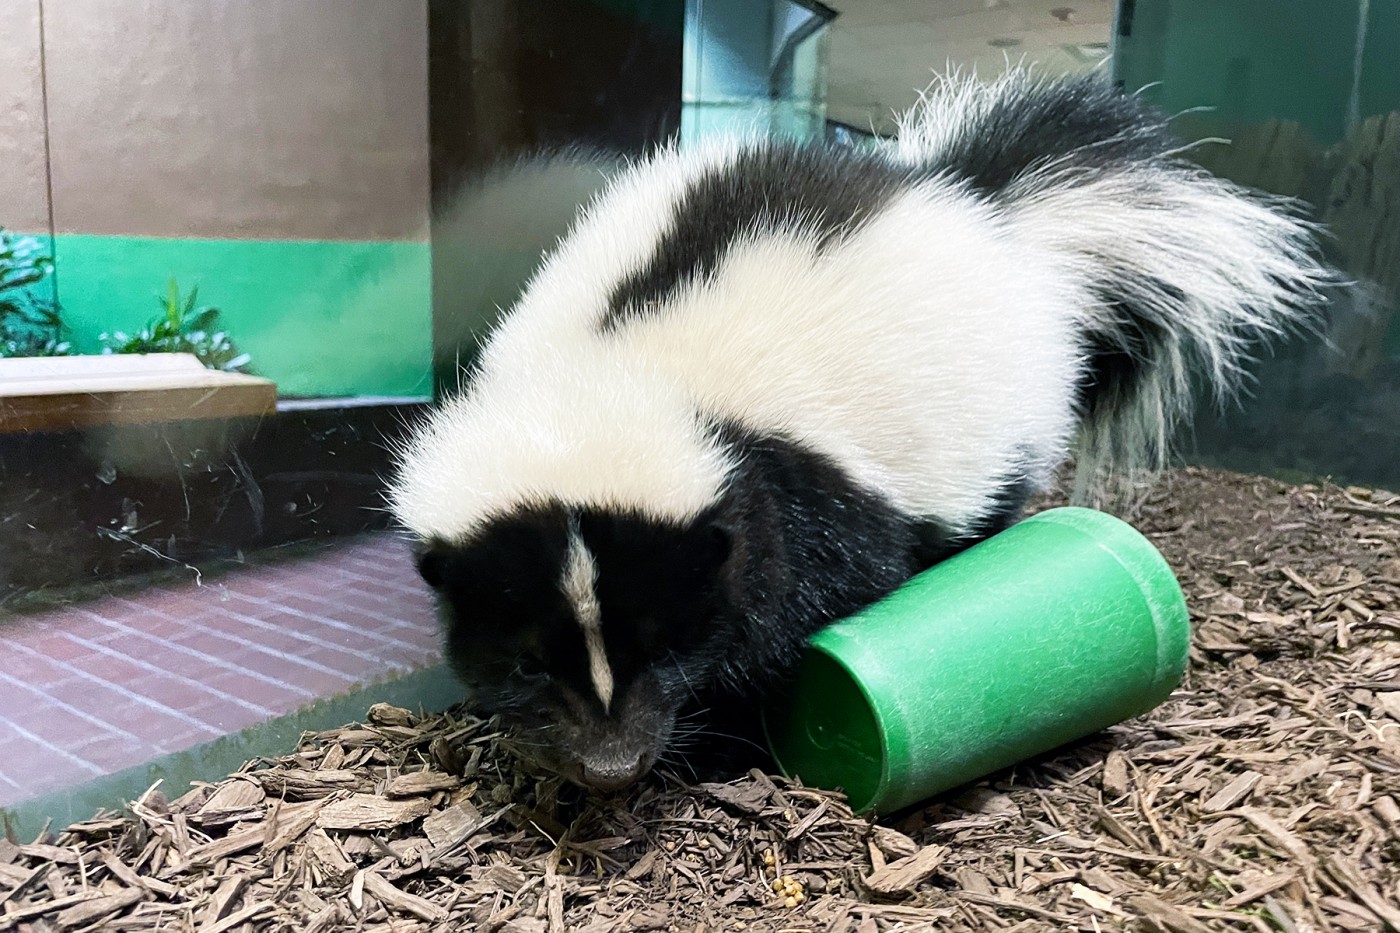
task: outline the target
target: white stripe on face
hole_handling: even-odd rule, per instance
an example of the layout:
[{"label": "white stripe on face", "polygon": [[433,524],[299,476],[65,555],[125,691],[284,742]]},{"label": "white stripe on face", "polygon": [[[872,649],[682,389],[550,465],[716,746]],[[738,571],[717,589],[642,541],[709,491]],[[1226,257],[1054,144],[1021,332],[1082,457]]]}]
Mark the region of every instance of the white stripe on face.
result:
[{"label": "white stripe on face", "polygon": [[601,612],[595,591],[597,568],[594,559],[576,530],[570,530],[568,555],[562,581],[562,588],[574,612],[576,620],[583,631],[588,658],[590,677],[596,693],[606,711],[610,706],[614,690],[614,678],[606,655],[601,627]]}]

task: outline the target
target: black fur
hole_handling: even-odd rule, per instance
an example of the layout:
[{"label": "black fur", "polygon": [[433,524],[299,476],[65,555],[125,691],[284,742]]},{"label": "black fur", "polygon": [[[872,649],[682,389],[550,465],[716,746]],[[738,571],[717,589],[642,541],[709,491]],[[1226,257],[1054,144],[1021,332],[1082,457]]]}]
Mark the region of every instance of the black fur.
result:
[{"label": "black fur", "polygon": [[[697,650],[694,641],[717,610],[711,593],[715,572],[725,558],[729,541],[706,516],[683,528],[654,523],[633,515],[617,515],[595,510],[573,510],[557,504],[516,511],[495,521],[465,544],[433,543],[419,558],[420,571],[448,611],[444,634],[448,658],[459,675],[476,689],[480,702],[497,709],[534,706],[541,698],[526,685],[535,674],[567,687],[589,704],[598,704],[589,677],[583,634],[561,587],[571,525],[575,526],[598,566],[597,594],[603,608],[610,660],[620,682],[636,676],[654,658]],[[510,680],[524,674],[521,684]]]},{"label": "black fur", "polygon": [[1170,132],[1163,115],[1137,97],[1122,94],[1100,77],[1092,74],[1032,85],[1032,94],[1001,96],[985,115],[964,120],[957,142],[924,167],[930,173],[945,173],[962,180],[982,194],[996,199],[1020,177],[1050,164],[1081,171],[1114,170],[1133,163],[1158,161],[1181,144]]},{"label": "black fur", "polygon": [[734,545],[722,579],[732,618],[742,623],[719,667],[726,687],[740,693],[769,686],[797,657],[806,638],[821,627],[883,597],[920,569],[921,525],[875,493],[857,486],[839,467],[821,455],[785,438],[754,435],[736,426],[725,426],[720,433],[742,459],[717,512],[719,524],[731,533]]},{"label": "black fur", "polygon": [[910,178],[910,169],[893,164],[878,153],[781,143],[747,150],[735,161],[696,180],[679,200],[668,231],[662,235],[649,262],[614,288],[602,327],[607,330],[629,316],[647,313],[648,308],[671,297],[677,290],[713,271],[737,238],[761,228],[800,229],[815,232],[822,244],[853,230],[883,207]]},{"label": "black fur", "polygon": [[[1131,407],[1141,382],[1154,363],[1157,350],[1169,338],[1162,325],[1144,315],[1134,313],[1131,304],[1105,295],[1105,300],[1115,307],[1122,323],[1116,333],[1117,341],[1106,335],[1094,335],[1087,343],[1087,362],[1078,392],[1078,403],[1085,416],[1091,419],[1108,419]],[[1154,286],[1162,295],[1175,291],[1162,282]]]},{"label": "black fur", "polygon": [[[431,542],[418,559],[423,578],[437,590],[447,659],[483,711],[503,716],[547,764],[576,779],[610,770],[608,762],[641,760],[648,768],[670,741],[674,715],[705,679],[727,633],[716,621],[728,617],[716,583],[730,543],[708,514],[683,527],[589,509],[570,509],[558,503],[522,509],[499,518],[466,543]],[[585,637],[562,587],[571,531],[576,531],[594,560],[607,656],[617,687],[612,708],[605,709],[591,682]]]},{"label": "black fur", "polygon": [[[927,524],[911,519],[874,493],[856,486],[835,464],[787,439],[754,435],[730,424],[715,429],[740,464],[719,503],[685,526],[555,504],[517,511],[492,523],[465,544],[431,543],[419,558],[420,571],[440,596],[447,658],[485,711],[500,714],[532,743],[548,750],[547,762],[576,778],[599,747],[652,761],[672,743],[674,718],[708,710],[725,733],[744,725],[719,709],[735,710],[776,683],[799,656],[806,638],[821,627],[881,598],[937,557],[925,553]],[[561,587],[572,526],[597,564],[596,590],[607,657],[616,682],[613,708],[605,711],[590,682],[584,637]],[[965,546],[943,535],[941,556]],[[680,746],[693,725],[682,720]]]}]

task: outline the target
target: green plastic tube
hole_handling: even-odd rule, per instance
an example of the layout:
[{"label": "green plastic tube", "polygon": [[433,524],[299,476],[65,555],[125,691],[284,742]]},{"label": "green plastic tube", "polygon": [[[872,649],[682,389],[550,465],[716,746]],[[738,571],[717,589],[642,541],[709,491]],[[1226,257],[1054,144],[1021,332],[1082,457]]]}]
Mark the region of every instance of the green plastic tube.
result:
[{"label": "green plastic tube", "polygon": [[815,635],[787,693],[764,708],[764,728],[779,769],[812,786],[844,790],[856,811],[891,812],[1141,714],[1163,702],[1180,681],[1186,665],[1190,633],[1189,618],[1181,588],[1161,554],[1131,526],[1105,513],[1082,508],[1059,508],[1040,513],[917,576],[885,599]]}]

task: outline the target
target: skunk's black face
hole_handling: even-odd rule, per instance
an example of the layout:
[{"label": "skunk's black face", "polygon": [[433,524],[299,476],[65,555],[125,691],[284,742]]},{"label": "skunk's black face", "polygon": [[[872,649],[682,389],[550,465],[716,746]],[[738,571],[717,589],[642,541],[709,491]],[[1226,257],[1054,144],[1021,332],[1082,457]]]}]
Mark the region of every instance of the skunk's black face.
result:
[{"label": "skunk's black face", "polygon": [[636,516],[567,510],[561,507],[520,512],[494,522],[462,546],[430,541],[419,557],[419,571],[439,595],[448,659],[484,712],[498,714],[516,731],[522,745],[575,782],[601,790],[617,789],[644,775],[668,749],[683,707],[711,684],[724,655],[727,636],[721,575],[729,549],[728,538],[705,517],[678,528]]}]

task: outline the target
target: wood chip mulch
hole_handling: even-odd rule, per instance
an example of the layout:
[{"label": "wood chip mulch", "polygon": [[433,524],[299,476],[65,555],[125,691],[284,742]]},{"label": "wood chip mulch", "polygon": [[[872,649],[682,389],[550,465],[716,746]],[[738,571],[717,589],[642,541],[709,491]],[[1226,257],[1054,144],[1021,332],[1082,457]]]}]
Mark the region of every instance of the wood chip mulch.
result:
[{"label": "wood chip mulch", "polygon": [[1200,469],[1169,475],[1133,516],[1179,571],[1197,624],[1190,671],[1181,689],[1155,713],[877,826],[853,816],[839,796],[757,773],[699,787],[664,775],[618,799],[573,801],[557,780],[535,774],[491,725],[458,712],[422,716],[381,704],[364,723],[305,737],[296,751],[167,801],[157,787],[121,813],[104,814],[33,841],[0,840],[0,930],[198,931],[202,933],[473,930],[504,933],[663,931],[1101,930],[1260,931],[1400,930],[1400,497],[1374,491],[1308,486]]}]

